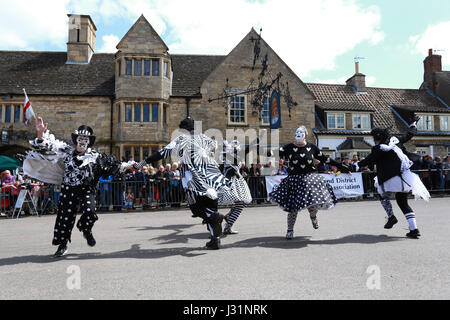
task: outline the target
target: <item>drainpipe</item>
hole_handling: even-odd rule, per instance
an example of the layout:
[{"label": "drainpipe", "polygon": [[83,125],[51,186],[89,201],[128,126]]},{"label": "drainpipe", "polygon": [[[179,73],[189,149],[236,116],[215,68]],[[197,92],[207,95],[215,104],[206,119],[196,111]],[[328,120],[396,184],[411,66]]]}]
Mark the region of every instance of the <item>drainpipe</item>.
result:
[{"label": "drainpipe", "polygon": [[184,98],[186,99],[186,115],[187,113],[186,117],[189,117],[190,113],[190,102],[191,98],[189,97]]},{"label": "drainpipe", "polygon": [[113,110],[114,102],[114,96],[111,96],[110,99],[110,104],[111,108],[110,113],[110,155],[112,155],[113,151],[113,141],[112,143],[113,137],[113,114],[114,108]]}]

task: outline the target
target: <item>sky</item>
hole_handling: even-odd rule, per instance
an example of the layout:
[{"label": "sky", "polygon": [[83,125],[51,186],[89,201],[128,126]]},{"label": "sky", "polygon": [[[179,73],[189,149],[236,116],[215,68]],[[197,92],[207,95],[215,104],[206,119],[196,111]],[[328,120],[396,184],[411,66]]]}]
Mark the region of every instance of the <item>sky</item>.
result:
[{"label": "sky", "polygon": [[304,82],[342,84],[355,73],[355,57],[360,57],[360,71],[366,75],[366,85],[372,87],[418,89],[423,80],[423,61],[431,48],[442,57],[443,69],[450,70],[450,0],[225,0],[6,0],[0,0],[0,50],[41,51],[65,51],[68,35],[68,14],[90,14],[97,28],[95,52],[116,52],[116,45],[142,13],[158,33],[169,48],[169,54],[203,54],[226,55],[245,37],[252,27],[259,31],[262,27],[262,37]]}]

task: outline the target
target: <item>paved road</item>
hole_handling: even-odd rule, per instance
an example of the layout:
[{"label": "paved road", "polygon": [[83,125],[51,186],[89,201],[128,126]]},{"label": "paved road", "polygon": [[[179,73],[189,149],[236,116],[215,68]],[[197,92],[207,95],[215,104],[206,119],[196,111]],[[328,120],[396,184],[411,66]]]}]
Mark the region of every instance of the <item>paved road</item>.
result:
[{"label": "paved road", "polygon": [[160,212],[133,212],[101,215],[94,229],[98,245],[90,249],[80,233],[74,230],[73,241],[66,257],[57,260],[51,257],[55,250],[50,244],[55,216],[29,217],[16,221],[0,219],[0,299],[424,299],[450,299],[450,252],[449,248],[450,212],[450,198],[422,202],[410,202],[417,212],[419,227],[424,236],[419,240],[406,239],[407,223],[395,206],[399,222],[392,230],[383,230],[384,214],[378,202],[342,202],[335,209],[319,214],[320,230],[314,230],[306,214],[302,213],[297,222],[294,241],[284,240],[286,214],[275,207],[247,208],[236,224],[240,233],[223,239],[223,249],[216,251],[206,251],[202,249],[207,240],[206,228],[185,210]]}]

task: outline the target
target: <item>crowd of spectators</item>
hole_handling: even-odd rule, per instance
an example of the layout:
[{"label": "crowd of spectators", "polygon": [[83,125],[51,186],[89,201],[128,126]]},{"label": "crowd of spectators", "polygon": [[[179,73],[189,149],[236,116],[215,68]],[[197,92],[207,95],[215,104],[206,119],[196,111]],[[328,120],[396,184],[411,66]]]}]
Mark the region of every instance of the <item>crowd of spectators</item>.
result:
[{"label": "crowd of spectators", "polygon": [[[184,200],[184,193],[182,189],[181,174],[178,163],[154,166],[148,165],[135,172],[131,171],[119,175],[101,178],[99,182],[98,195],[98,202],[99,211],[119,211],[124,210],[129,211],[138,209],[149,210],[170,207],[180,207]],[[14,177],[8,169],[1,173],[1,211],[3,216],[8,207],[13,207],[20,190],[26,188],[36,200],[36,206],[46,213],[54,213],[59,199],[60,191],[57,186],[50,186],[28,179],[24,179],[20,176]],[[424,184],[432,194],[439,195],[450,194],[450,168],[449,157],[442,159],[425,155],[410,168],[420,176]],[[276,167],[270,160],[264,165],[260,163],[253,163],[249,166],[242,162],[239,172],[246,180],[249,186],[254,203],[260,204],[266,202],[267,196],[265,176],[288,175],[288,165],[281,159]],[[369,167],[357,168],[356,163],[361,160],[355,155],[351,158],[336,159],[353,172],[359,171],[363,173],[363,182],[366,193],[372,195],[376,193],[373,183],[376,167]],[[339,174],[338,168],[316,160],[315,164],[319,173],[332,174]]]}]

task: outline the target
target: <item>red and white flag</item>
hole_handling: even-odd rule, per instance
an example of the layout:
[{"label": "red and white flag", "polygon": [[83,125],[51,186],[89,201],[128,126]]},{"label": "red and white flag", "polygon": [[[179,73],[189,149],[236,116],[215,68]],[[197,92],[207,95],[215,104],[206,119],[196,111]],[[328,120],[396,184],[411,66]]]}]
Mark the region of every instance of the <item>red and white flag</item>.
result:
[{"label": "red and white flag", "polygon": [[25,89],[23,89],[25,96],[24,106],[23,111],[23,120],[26,125],[31,118],[32,117],[36,117],[34,113],[33,109],[26,93]]}]

